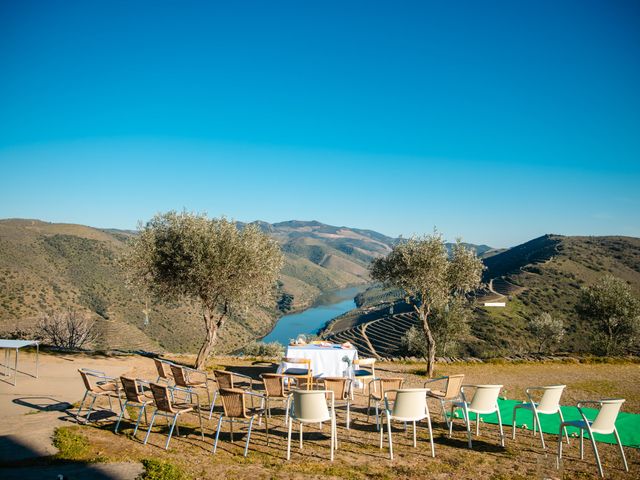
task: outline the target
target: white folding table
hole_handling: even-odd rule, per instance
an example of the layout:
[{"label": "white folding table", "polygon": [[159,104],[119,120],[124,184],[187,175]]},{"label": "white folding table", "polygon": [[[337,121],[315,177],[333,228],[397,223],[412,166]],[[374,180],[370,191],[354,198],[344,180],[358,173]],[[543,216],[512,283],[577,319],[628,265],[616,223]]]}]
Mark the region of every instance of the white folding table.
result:
[{"label": "white folding table", "polygon": [[4,369],[4,375],[8,376],[11,369],[10,361],[11,351],[15,349],[14,374],[13,385],[16,385],[18,370],[18,363],[19,349],[28,346],[36,346],[36,369],[35,378],[38,378],[39,347],[39,341],[35,340],[18,340],[0,339],[0,349],[5,349],[4,361],[3,365]]}]

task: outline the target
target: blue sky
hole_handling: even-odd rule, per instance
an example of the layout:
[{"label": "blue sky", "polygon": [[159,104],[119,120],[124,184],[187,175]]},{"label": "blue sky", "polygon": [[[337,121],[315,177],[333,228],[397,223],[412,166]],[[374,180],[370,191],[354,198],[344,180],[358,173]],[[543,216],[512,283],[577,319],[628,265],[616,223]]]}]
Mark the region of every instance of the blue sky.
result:
[{"label": "blue sky", "polygon": [[245,221],[303,219],[376,230],[392,236],[429,232],[436,226],[447,238],[507,247],[545,233],[640,236],[640,8],[637,2],[216,2],[20,2],[0,2],[0,217],[22,217],[129,229],[159,211],[184,208]]}]

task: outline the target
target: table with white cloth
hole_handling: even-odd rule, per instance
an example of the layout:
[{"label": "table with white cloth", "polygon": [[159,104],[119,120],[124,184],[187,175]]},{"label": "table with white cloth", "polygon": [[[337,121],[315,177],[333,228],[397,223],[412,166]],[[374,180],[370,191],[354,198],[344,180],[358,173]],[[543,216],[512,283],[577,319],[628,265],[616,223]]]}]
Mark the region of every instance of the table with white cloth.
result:
[{"label": "table with white cloth", "polygon": [[10,360],[10,353],[13,349],[15,353],[15,357],[13,369],[14,371],[13,385],[16,385],[18,370],[18,357],[19,349],[30,346],[36,346],[36,353],[35,378],[38,378],[38,368],[39,346],[39,341],[35,340],[22,340],[0,339],[0,349],[5,350],[5,356],[3,364],[4,370],[4,375],[8,377],[11,369]]},{"label": "table with white cloth", "polygon": [[[287,346],[285,358],[304,358],[310,360],[312,373],[314,377],[352,377],[353,365],[353,360],[358,358],[358,354],[356,348],[343,348],[339,345],[329,346],[312,345],[294,346]],[[285,366],[281,364],[278,369],[278,373],[282,372]],[[345,361],[348,357],[349,361]]]}]

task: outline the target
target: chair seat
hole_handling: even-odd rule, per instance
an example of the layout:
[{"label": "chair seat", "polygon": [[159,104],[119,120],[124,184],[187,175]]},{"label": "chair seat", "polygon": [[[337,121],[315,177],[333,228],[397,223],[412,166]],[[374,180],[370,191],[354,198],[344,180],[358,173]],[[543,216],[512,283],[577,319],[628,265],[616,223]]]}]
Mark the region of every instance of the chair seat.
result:
[{"label": "chair seat", "polygon": [[531,411],[533,410],[533,406],[535,405],[536,409],[539,414],[554,414],[558,413],[559,407],[556,409],[551,411],[543,410],[538,409],[538,404],[532,404],[531,402],[524,402],[521,404],[515,405],[515,408],[520,408],[525,409]]},{"label": "chair seat", "polygon": [[296,368],[289,368],[282,373],[285,375],[296,375],[307,376],[309,375],[309,371],[308,369]]},{"label": "chair seat", "polygon": [[362,377],[369,376],[373,376],[373,373],[370,371],[364,369],[354,370],[355,377]]},{"label": "chair seat", "polygon": [[207,383],[205,382],[189,382],[185,385],[187,385],[187,387],[198,387],[207,388]]},{"label": "chair seat", "polygon": [[173,403],[172,405],[173,409],[177,411],[179,413],[185,413],[193,410],[193,405],[188,403],[184,403],[178,402],[180,403]]},{"label": "chair seat", "polygon": [[427,396],[438,399],[443,399],[446,397],[446,393],[442,391],[438,390],[431,390],[427,392]]},{"label": "chair seat", "polygon": [[96,394],[101,394],[116,393],[122,390],[115,384],[110,382],[106,382],[104,383],[100,383],[96,384],[94,388],[91,391]]}]

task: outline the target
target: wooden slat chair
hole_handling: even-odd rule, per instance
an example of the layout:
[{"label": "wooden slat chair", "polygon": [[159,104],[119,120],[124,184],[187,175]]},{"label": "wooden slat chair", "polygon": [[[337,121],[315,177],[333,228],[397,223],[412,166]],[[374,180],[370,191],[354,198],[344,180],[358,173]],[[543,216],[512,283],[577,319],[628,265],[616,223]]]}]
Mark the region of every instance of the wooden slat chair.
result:
[{"label": "wooden slat chair", "polygon": [[203,425],[199,400],[197,393],[187,391],[179,387],[172,387],[171,390],[180,391],[184,393],[188,393],[196,396],[196,404],[191,403],[173,402],[170,393],[170,386],[154,383],[150,383],[150,387],[153,395],[155,405],[155,409],[144,440],[144,444],[146,445],[154,423],[157,416],[163,416],[168,419],[173,418],[164,449],[168,449],[169,443],[175,427],[179,436],[179,429],[177,424],[179,416],[191,412],[197,412],[199,420],[202,440],[204,440],[204,436]]},{"label": "wooden slat chair", "polygon": [[318,382],[319,386],[325,390],[333,392],[335,406],[339,406],[337,402],[341,402],[346,408],[346,428],[350,430],[350,408],[352,396],[351,397],[352,384],[352,380],[348,378],[338,377],[325,377],[319,379]]},{"label": "wooden slat chair", "polygon": [[[369,382],[376,378],[375,371],[375,366],[376,358],[364,358],[362,359],[354,359],[352,363],[354,368],[353,372],[355,380],[361,382],[361,390],[363,394],[367,387]],[[367,368],[359,368],[361,367],[369,367]],[[357,369],[354,367],[359,367]]]},{"label": "wooden slat chair", "polygon": [[[219,435],[221,430],[222,422],[226,421],[230,423],[230,434],[231,442],[234,443],[233,434],[233,428],[234,422],[247,423],[248,427],[247,437],[244,452],[245,458],[248,453],[248,449],[254,420],[258,418],[260,423],[265,412],[265,408],[251,408],[246,405],[246,396],[257,397],[261,399],[261,404],[265,404],[265,397],[261,394],[237,388],[220,388],[219,393],[223,407],[223,413],[219,419],[213,449],[213,454],[216,454]],[[269,445],[268,416],[265,416],[265,431],[267,440],[265,444]]]},{"label": "wooden slat chair", "polygon": [[[271,418],[271,402],[275,400],[280,400],[284,402],[285,416],[285,425],[287,425],[289,410],[289,402],[290,398],[289,391],[285,382],[286,376],[275,373],[270,373],[266,374],[261,374],[260,377],[263,382],[265,393],[265,406],[268,417]],[[295,381],[293,378],[289,380]]]},{"label": "wooden slat chair", "polygon": [[[288,358],[286,357],[282,359],[283,370],[282,374],[286,376],[297,380],[299,388],[304,388],[310,391],[313,387],[313,377],[311,365],[311,360],[306,358]],[[287,364],[296,365],[302,365],[302,367],[295,367],[287,368]]]},{"label": "wooden slat chair", "polygon": [[376,430],[380,430],[380,406],[385,398],[385,392],[390,392],[387,397],[387,401],[395,402],[395,390],[401,389],[404,383],[404,378],[378,378],[373,380],[369,384],[369,399],[367,413],[367,422],[369,422],[372,403],[375,407],[376,425]]},{"label": "wooden slat chair", "polygon": [[171,375],[171,371],[170,367],[172,362],[158,358],[153,358],[154,364],[156,368],[158,375],[155,383],[165,382],[168,386],[174,383]]},{"label": "wooden slat chair", "polygon": [[[440,402],[444,419],[448,429],[451,421],[447,414],[447,404],[449,403],[461,401],[461,390],[464,378],[464,374],[456,374],[432,379],[428,380],[424,383],[424,387],[430,389],[427,393],[427,397],[437,400]],[[443,382],[443,389],[434,389],[433,384],[438,382]]]},{"label": "wooden slat chair", "polygon": [[92,398],[87,414],[85,418],[85,423],[88,423],[95,403],[98,397],[108,397],[110,410],[113,411],[112,401],[112,397],[117,397],[122,412],[121,388],[118,384],[118,380],[114,377],[107,376],[104,372],[84,368],[78,369],[86,389],[85,393],[75,416],[80,424],[80,414],[87,397]]},{"label": "wooden slat chair", "polygon": [[126,398],[121,412],[115,426],[114,433],[117,433],[121,421],[124,415],[127,406],[135,406],[138,410],[137,419],[133,434],[134,438],[136,434],[143,414],[144,414],[145,421],[148,425],[147,410],[147,406],[153,403],[153,399],[147,395],[143,387],[144,381],[121,376],[120,380],[122,384]]},{"label": "wooden slat chair", "polygon": [[176,386],[189,392],[189,401],[193,403],[193,399],[192,396],[196,389],[204,389],[207,395],[207,399],[209,403],[209,420],[211,418],[215,402],[215,393],[214,396],[214,400],[211,402],[211,394],[209,390],[209,381],[214,382],[214,380],[209,378],[204,371],[194,369],[184,366],[171,363],[170,366],[172,375]]}]

